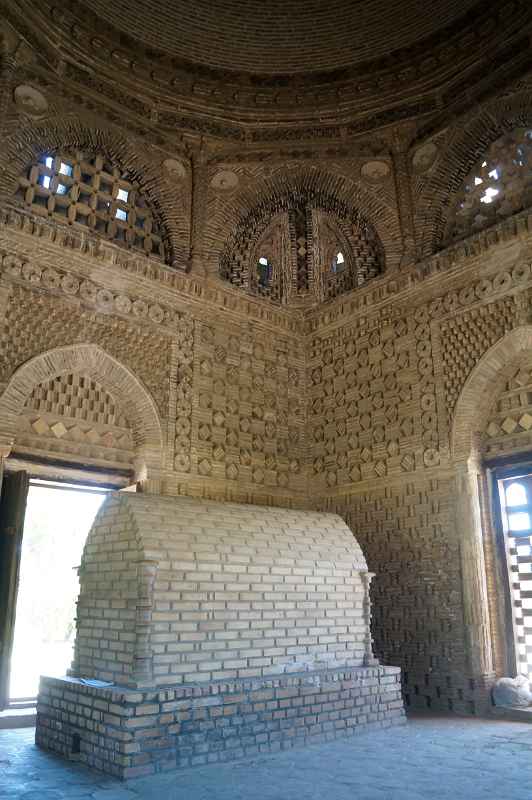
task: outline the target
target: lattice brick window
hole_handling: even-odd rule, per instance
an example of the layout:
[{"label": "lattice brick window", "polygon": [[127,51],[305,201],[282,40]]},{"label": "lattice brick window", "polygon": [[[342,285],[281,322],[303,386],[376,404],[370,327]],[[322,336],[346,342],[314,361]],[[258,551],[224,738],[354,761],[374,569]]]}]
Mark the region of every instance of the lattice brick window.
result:
[{"label": "lattice brick window", "polygon": [[448,223],[444,240],[449,241],[460,239],[489,226],[532,205],[532,129],[520,128],[497,139],[466,179]]},{"label": "lattice brick window", "polygon": [[88,155],[80,152],[51,155],[45,154],[35,163],[31,165],[26,175],[19,179],[19,192],[22,196],[25,204],[34,213],[76,226],[81,225],[123,246],[141,250],[147,254],[164,258],[164,249],[161,235],[152,213],[137,184],[124,172],[100,155]]},{"label": "lattice brick window", "polygon": [[530,474],[498,481],[502,518],[502,524],[509,577],[509,583],[513,621],[517,672],[532,679],[532,477]]}]

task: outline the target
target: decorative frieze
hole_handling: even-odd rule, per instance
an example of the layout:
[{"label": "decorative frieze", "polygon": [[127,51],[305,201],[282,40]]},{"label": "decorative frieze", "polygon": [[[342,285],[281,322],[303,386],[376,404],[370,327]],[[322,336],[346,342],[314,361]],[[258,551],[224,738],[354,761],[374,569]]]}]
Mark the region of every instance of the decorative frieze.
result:
[{"label": "decorative frieze", "polygon": [[43,267],[12,254],[4,254],[0,262],[0,272],[10,279],[21,282],[35,288],[40,288],[72,298],[79,298],[84,306],[96,309],[99,313],[118,315],[140,324],[150,323],[175,330],[183,316],[172,309],[156,303],[151,304],[141,297],[136,298],[124,293],[115,292],[90,280],[84,280],[73,274],[60,269]]}]

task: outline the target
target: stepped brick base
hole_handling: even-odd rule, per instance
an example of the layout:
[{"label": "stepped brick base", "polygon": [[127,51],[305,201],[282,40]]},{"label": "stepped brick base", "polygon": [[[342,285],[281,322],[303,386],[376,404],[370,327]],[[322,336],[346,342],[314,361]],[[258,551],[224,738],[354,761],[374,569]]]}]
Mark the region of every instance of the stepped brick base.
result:
[{"label": "stepped brick base", "polygon": [[232,760],[280,750],[303,744],[331,740],[338,737],[403,723],[405,718],[401,694],[400,669],[395,667],[372,666],[280,675],[275,677],[133,690],[115,685],[108,688],[88,687],[75,678],[41,678],[37,712],[36,744],[46,749],[123,779],[209,763]]}]

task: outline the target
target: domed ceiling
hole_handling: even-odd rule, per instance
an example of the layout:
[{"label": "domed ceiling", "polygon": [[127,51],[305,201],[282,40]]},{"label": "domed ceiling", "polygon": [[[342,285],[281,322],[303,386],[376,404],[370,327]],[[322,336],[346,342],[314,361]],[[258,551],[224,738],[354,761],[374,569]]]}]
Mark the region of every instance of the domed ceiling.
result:
[{"label": "domed ceiling", "polygon": [[302,142],[317,139],[339,143],[403,121],[423,120],[423,125],[443,125],[448,115],[459,115],[487,91],[487,85],[504,86],[529,60],[532,11],[530,0],[507,0],[503,3],[489,3],[484,0],[207,0],[62,0],[60,7],[55,0],[7,0],[8,21],[31,44],[38,60],[48,63],[69,84],[94,93],[93,108],[105,101],[111,105],[109,117],[120,121],[124,108],[131,117],[172,134],[176,131],[228,141],[265,144]]},{"label": "domed ceiling", "polygon": [[85,8],[114,28],[148,47],[189,62],[211,68],[268,75],[307,73],[337,69],[384,57],[397,50],[416,44],[456,21],[478,4],[478,0],[337,0],[210,0],[92,0],[83,0]]}]

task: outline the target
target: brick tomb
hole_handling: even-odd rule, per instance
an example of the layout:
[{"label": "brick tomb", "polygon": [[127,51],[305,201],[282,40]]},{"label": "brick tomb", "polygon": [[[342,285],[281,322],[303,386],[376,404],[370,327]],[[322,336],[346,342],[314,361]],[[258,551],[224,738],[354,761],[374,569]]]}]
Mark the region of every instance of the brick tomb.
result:
[{"label": "brick tomb", "polygon": [[[86,544],[81,565],[75,654],[70,678],[42,678],[39,696],[36,741],[40,746],[123,778],[194,765],[237,758],[404,721],[399,668],[380,666],[373,656],[370,632],[369,582],[371,577],[359,546],[346,524],[337,515],[168,497],[116,494],[108,499],[97,516]],[[103,688],[82,683],[87,678],[111,683]]]}]

